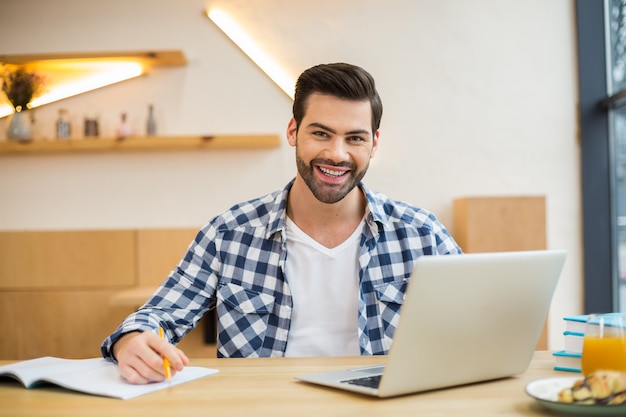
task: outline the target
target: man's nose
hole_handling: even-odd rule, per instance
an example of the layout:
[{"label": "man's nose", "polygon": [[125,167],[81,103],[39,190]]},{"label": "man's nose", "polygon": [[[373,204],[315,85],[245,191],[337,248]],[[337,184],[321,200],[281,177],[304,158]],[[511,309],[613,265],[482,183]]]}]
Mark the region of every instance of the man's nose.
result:
[{"label": "man's nose", "polygon": [[348,154],[347,145],[342,137],[337,137],[332,140],[328,142],[328,145],[326,150],[326,154],[328,158],[336,162],[344,161],[349,159]]}]

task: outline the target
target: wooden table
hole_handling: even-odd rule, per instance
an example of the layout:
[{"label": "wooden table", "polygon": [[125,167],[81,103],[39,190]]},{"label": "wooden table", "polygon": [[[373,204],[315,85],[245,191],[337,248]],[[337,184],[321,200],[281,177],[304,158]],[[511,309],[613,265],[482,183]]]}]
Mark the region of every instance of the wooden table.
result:
[{"label": "wooden table", "polygon": [[220,373],[129,400],[123,400],[85,395],[50,386],[41,387],[28,390],[12,380],[0,379],[0,416],[110,417],[205,416],[267,416],[272,417],[289,416],[355,416],[359,417],[410,416],[540,416],[553,415],[525,394],[524,388],[529,381],[547,377],[576,375],[552,370],[554,361],[549,351],[536,352],[528,370],[522,375],[495,381],[382,400],[307,384],[294,379],[295,375],[355,366],[379,364],[384,361],[385,357],[238,359],[192,359],[192,365],[219,369]]}]

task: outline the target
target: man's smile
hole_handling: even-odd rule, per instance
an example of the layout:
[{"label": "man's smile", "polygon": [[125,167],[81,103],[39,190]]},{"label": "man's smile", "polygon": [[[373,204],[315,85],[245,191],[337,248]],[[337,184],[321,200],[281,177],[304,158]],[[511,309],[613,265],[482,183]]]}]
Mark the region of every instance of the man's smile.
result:
[{"label": "man's smile", "polygon": [[324,175],[328,177],[335,178],[339,178],[349,173],[351,171],[349,170],[333,169],[325,167],[319,166],[317,166],[318,170]]}]

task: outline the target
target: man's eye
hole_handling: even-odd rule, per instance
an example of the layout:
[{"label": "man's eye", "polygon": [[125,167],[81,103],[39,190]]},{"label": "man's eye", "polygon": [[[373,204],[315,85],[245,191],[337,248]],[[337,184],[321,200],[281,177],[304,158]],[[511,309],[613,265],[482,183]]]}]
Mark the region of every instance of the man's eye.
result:
[{"label": "man's eye", "polygon": [[314,134],[313,135],[321,137],[326,137],[329,136],[325,133],[327,132],[320,131],[316,131],[312,133]]},{"label": "man's eye", "polygon": [[354,137],[347,138],[351,141],[356,142],[361,142],[365,140],[361,137],[357,136],[352,136]]}]

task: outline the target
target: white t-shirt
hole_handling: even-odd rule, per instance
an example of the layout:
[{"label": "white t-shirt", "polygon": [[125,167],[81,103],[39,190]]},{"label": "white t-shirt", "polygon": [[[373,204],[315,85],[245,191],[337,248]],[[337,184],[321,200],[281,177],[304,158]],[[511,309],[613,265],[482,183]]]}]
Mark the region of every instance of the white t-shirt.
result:
[{"label": "white t-shirt", "polygon": [[287,237],[288,253],[286,263],[286,275],[293,298],[292,318],[285,355],[293,357],[304,356],[360,356],[358,330],[359,266],[358,262],[359,240],[364,225],[363,221],[348,239],[338,246],[331,249],[324,247],[301,230],[291,219],[287,218]]}]

